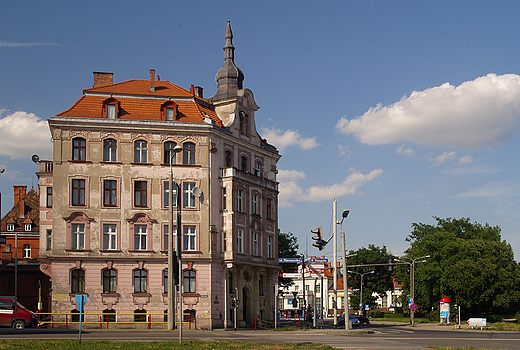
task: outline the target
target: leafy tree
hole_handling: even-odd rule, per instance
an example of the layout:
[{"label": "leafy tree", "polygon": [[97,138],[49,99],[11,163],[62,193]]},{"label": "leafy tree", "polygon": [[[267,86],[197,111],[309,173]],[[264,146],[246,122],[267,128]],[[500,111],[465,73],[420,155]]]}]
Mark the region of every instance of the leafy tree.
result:
[{"label": "leafy tree", "polygon": [[[347,269],[358,273],[348,273],[348,281],[349,289],[358,290],[351,297],[351,309],[357,309],[360,299],[361,274],[364,273],[363,280],[363,304],[375,305],[376,298],[371,294],[375,292],[382,296],[389,290],[393,289],[392,277],[392,273],[388,271],[388,267],[385,265],[380,266],[362,267],[352,267]],[[388,253],[386,246],[380,247],[370,244],[367,248],[361,248],[357,250],[350,250],[349,255],[357,254],[347,258],[347,265],[388,264],[388,260],[395,257],[389,252]],[[374,270],[374,274],[369,272]]]},{"label": "leafy tree", "polygon": [[[297,253],[299,246],[297,243],[297,238],[291,233],[281,233],[279,229],[278,234],[278,256],[281,258],[301,258],[302,256]],[[297,264],[288,264],[284,263],[282,266],[282,272],[297,272]],[[279,276],[279,286],[284,287],[290,285],[294,282],[289,278],[283,278],[281,274]]]},{"label": "leafy tree", "polygon": [[[404,252],[407,259],[430,255],[426,262],[416,264],[415,275],[415,302],[421,311],[426,312],[438,307],[441,297],[446,296],[455,304],[463,306],[468,316],[478,314],[493,312],[515,311],[520,304],[520,267],[514,260],[514,254],[510,245],[501,239],[501,229],[497,226],[482,225],[477,223],[471,223],[469,218],[455,219],[451,218],[443,219],[436,217],[437,226],[413,223],[413,231],[407,239],[412,246]],[[408,292],[410,288],[408,277],[404,268],[397,275],[400,281],[404,283],[404,289]]]}]

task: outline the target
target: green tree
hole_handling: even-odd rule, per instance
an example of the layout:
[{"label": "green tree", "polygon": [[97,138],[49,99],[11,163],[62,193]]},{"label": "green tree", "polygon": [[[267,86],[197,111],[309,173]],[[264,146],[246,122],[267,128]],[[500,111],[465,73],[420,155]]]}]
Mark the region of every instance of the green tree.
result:
[{"label": "green tree", "polygon": [[[501,239],[501,227],[471,223],[469,218],[455,219],[451,218],[443,219],[436,217],[437,226],[413,223],[413,231],[406,240],[412,245],[405,253],[405,257],[412,258],[430,255],[426,262],[416,264],[415,277],[415,301],[420,311],[427,312],[438,307],[441,297],[446,296],[455,304],[463,306],[468,316],[492,312],[515,311],[520,304],[520,267],[514,260],[514,254],[510,245]],[[404,283],[404,290],[409,291],[409,276],[405,277],[405,270],[401,268],[401,273],[397,274],[400,281]]]},{"label": "green tree", "polygon": [[[351,309],[357,309],[360,301],[360,296],[361,274],[364,274],[363,279],[363,304],[374,306],[376,297],[371,294],[375,292],[380,295],[385,295],[386,291],[393,289],[392,274],[386,265],[381,266],[359,267],[350,267],[349,270],[355,272],[348,275],[348,282],[349,288],[355,291],[351,298]],[[378,264],[387,264],[389,260],[395,258],[389,251],[388,253],[386,246],[380,247],[371,244],[366,248],[361,248],[357,250],[350,250],[349,255],[357,254],[347,258],[347,266],[355,265]],[[374,270],[374,274],[369,272]]]},{"label": "green tree", "polygon": [[[282,233],[279,229],[278,234],[278,254],[279,258],[301,258],[302,256],[297,253],[299,246],[297,243],[297,238],[291,233]],[[284,263],[282,266],[282,272],[297,272],[297,264],[288,264]],[[287,286],[293,284],[292,279],[288,278],[283,278],[281,274],[279,276],[279,282],[278,282],[281,287]]]}]

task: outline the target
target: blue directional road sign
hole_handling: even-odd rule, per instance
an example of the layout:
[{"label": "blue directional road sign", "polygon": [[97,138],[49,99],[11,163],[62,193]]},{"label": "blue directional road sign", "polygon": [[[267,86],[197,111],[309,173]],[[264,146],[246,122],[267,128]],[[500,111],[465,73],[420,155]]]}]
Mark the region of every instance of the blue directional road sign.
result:
[{"label": "blue directional road sign", "polygon": [[316,258],[307,258],[306,257],[305,262],[312,263],[328,263],[328,259]]}]

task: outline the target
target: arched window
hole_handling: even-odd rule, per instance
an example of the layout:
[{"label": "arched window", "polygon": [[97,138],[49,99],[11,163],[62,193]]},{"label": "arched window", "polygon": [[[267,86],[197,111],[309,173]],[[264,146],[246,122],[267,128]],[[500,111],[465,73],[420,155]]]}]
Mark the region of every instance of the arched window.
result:
[{"label": "arched window", "polygon": [[232,152],[228,150],[226,150],[225,153],[225,167],[231,167],[232,165]]},{"label": "arched window", "polygon": [[23,258],[31,258],[31,246],[29,244],[25,244],[23,247]]},{"label": "arched window", "polygon": [[103,142],[103,161],[106,162],[116,162],[117,160],[116,154],[117,150],[117,141],[113,139],[105,139]]},{"label": "arched window", "polygon": [[147,163],[147,142],[142,140],[139,140],[134,142],[134,162],[137,163]]},{"label": "arched window", "polygon": [[83,138],[77,137],[79,138],[74,138],[72,141],[72,160],[86,161],[86,140]]},{"label": "arched window", "polygon": [[164,164],[169,164],[171,159],[172,164],[176,164],[176,154],[173,149],[177,146],[176,142],[169,141],[164,143]]},{"label": "arched window", "polygon": [[248,171],[248,158],[246,156],[242,156],[241,159],[241,166],[240,164],[241,168],[240,169],[245,172]]},{"label": "arched window", "polygon": [[195,293],[196,291],[196,272],[193,270],[185,270],[183,274],[184,279],[183,280],[184,289],[184,293]]},{"label": "arched window", "polygon": [[185,142],[183,145],[183,164],[195,164],[195,144],[190,142]]},{"label": "arched window", "polygon": [[147,291],[147,271],[143,269],[136,269],[133,274],[134,292],[135,293],[146,293]]},{"label": "arched window", "polygon": [[112,269],[106,269],[104,270],[103,271],[103,293],[115,293],[116,291],[117,279],[117,274],[116,270]]},{"label": "arched window", "polygon": [[75,269],[71,271],[71,293],[84,293],[85,291],[85,271],[80,269]]}]

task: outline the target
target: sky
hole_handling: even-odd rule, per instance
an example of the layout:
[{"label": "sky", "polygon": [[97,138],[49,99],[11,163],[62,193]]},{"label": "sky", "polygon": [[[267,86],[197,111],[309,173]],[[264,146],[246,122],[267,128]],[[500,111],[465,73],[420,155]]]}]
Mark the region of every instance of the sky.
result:
[{"label": "sky", "polygon": [[302,253],[317,255],[332,251],[331,243],[321,253],[312,245],[311,230],[321,225],[326,238],[333,232],[333,198],[337,200],[338,219],[345,208],[351,211],[342,226],[347,238],[347,248],[353,250],[373,244],[400,256],[410,245],[407,239],[414,223],[436,224],[435,218],[464,218],[502,228],[502,239],[511,244],[517,261],[520,257],[520,132],[520,1],[324,1],[95,1],[61,1],[41,2],[20,0],[0,2],[0,166],[6,170],[0,177],[2,216],[13,206],[13,185],[37,186],[37,165],[30,160],[33,153],[50,160],[52,153],[47,119],[71,107],[93,83],[93,72],[114,72],[114,82],[149,78],[149,70],[180,87],[203,86],[206,98],[216,93],[215,76],[224,59],[223,47],[226,24],[230,19],[234,36],[235,62],[244,73],[244,87],[251,89],[260,108],[255,114],[258,133],[279,149],[279,229],[296,235]]}]

